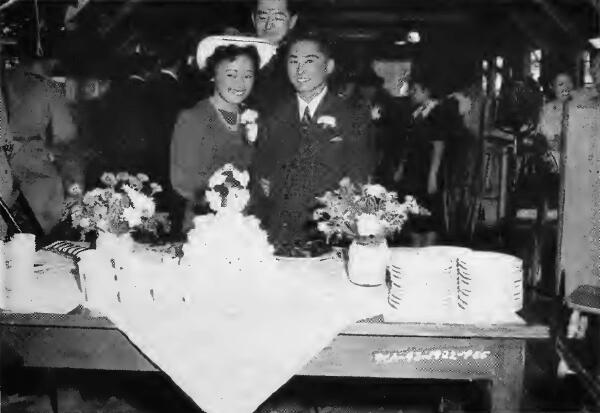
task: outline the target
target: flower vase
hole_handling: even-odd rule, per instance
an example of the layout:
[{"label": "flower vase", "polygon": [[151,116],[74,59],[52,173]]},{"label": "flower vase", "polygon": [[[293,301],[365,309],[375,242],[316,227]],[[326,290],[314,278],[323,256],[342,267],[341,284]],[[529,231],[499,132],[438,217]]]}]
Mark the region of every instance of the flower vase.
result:
[{"label": "flower vase", "polygon": [[113,305],[120,302],[124,299],[128,280],[128,259],[132,253],[133,241],[128,233],[119,235],[109,232],[99,232],[95,247],[94,258],[88,260],[89,267],[85,268],[81,271],[82,285],[89,306],[95,310],[99,310],[107,305]]},{"label": "flower vase", "polygon": [[349,248],[348,255],[347,273],[350,281],[356,285],[372,287],[385,284],[386,271],[390,255],[390,252],[385,238],[365,238],[354,239]]}]

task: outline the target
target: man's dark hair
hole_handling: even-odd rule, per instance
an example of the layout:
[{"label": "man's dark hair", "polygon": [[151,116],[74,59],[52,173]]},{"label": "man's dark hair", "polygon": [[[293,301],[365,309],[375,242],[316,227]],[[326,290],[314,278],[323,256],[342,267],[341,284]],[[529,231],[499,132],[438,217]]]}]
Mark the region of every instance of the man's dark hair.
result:
[{"label": "man's dark hair", "polygon": [[241,56],[248,56],[252,61],[255,74],[258,74],[260,59],[257,49],[253,46],[248,46],[242,47],[235,45],[228,45],[226,46],[221,46],[217,47],[212,55],[207,59],[206,66],[206,71],[210,77],[214,77],[216,66],[223,61],[232,61]]},{"label": "man's dark hair", "polygon": [[332,59],[334,58],[333,51],[333,45],[329,38],[321,32],[313,30],[309,30],[307,31],[297,32],[290,36],[287,45],[286,56],[288,55],[292,47],[297,43],[303,41],[312,42],[316,44],[321,52],[328,58]]},{"label": "man's dark hair", "polygon": [[[287,8],[290,14],[290,17],[299,14],[301,10],[301,6],[300,1],[296,0],[287,0]],[[257,0],[254,5],[252,12],[253,13],[255,14],[257,12],[258,0]]]}]

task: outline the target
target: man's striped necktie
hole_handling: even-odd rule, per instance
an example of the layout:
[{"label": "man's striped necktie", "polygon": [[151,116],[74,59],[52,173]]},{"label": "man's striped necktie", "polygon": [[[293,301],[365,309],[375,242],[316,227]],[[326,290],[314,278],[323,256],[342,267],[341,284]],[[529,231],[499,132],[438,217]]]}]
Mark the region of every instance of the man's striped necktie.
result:
[{"label": "man's striped necktie", "polygon": [[308,106],[306,106],[303,115],[302,120],[301,120],[304,125],[308,125],[312,122],[312,118],[310,112],[310,110]]}]

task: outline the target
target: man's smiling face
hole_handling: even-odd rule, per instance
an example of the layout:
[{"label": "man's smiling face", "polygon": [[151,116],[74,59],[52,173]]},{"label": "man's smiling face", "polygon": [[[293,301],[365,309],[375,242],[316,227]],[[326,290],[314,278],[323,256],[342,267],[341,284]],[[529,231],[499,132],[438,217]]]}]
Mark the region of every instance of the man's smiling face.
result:
[{"label": "man's smiling face", "polygon": [[288,8],[287,0],[258,0],[256,9],[252,16],[252,19],[258,36],[267,40],[278,45],[287,34],[294,26],[297,19],[297,15],[292,15]]},{"label": "man's smiling face", "polygon": [[323,88],[326,84],[329,75],[333,72],[334,66],[334,62],[329,56],[324,53],[316,42],[311,40],[300,40],[292,45],[288,53],[287,67],[289,79],[297,91],[300,95],[317,95]]}]

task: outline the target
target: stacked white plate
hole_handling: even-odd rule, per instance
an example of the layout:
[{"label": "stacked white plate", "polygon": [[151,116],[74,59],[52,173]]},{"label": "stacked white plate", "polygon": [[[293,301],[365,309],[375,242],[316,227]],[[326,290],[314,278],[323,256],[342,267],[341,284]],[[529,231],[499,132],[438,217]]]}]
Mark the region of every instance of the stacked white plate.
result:
[{"label": "stacked white plate", "polygon": [[493,252],[479,252],[473,251],[459,258],[458,263],[458,309],[464,314],[461,318],[473,321],[498,322],[514,318],[515,312],[522,308],[523,300],[523,281],[522,260],[510,255]]},{"label": "stacked white plate", "polygon": [[468,249],[449,247],[430,247],[428,248],[393,250],[389,268],[390,274],[390,288],[387,301],[394,310],[393,321],[428,322],[448,322],[456,302],[456,257],[469,252]]}]

